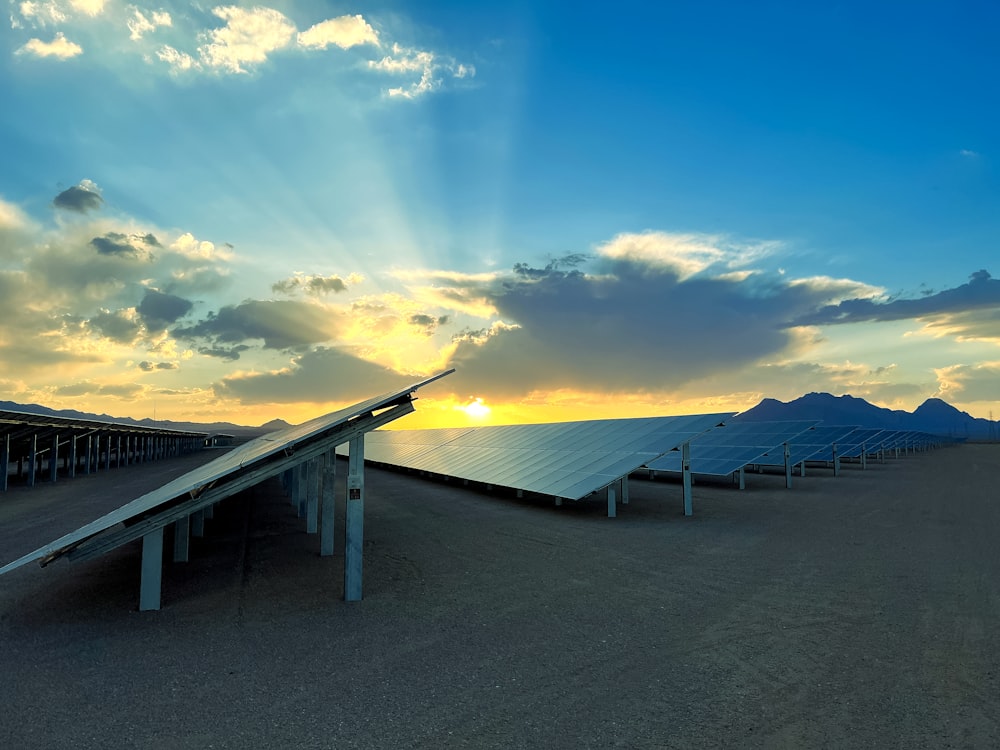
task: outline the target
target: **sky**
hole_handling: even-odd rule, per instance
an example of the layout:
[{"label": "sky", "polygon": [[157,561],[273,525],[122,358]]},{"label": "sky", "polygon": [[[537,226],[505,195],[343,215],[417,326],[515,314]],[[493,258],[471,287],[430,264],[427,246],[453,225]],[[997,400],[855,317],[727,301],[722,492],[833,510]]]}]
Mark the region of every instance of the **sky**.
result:
[{"label": "sky", "polygon": [[815,390],[909,411],[934,396],[982,418],[1000,411],[1000,96],[1000,4],[983,2],[617,2],[335,2],[303,0],[241,4],[99,0],[13,0],[0,43],[0,399],[126,417],[257,425],[275,418],[299,422],[455,367],[455,373],[418,392],[417,410],[398,427],[513,423],[745,410],[766,397],[787,401]]}]

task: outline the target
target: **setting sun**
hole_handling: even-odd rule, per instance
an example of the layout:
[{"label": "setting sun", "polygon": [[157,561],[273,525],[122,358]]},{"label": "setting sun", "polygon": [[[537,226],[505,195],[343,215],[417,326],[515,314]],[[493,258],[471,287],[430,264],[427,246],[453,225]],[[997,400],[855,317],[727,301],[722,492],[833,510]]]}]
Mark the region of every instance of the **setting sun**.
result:
[{"label": "setting sun", "polygon": [[485,419],[489,415],[491,411],[490,407],[485,404],[481,398],[475,397],[471,402],[460,408],[470,417],[474,419]]}]

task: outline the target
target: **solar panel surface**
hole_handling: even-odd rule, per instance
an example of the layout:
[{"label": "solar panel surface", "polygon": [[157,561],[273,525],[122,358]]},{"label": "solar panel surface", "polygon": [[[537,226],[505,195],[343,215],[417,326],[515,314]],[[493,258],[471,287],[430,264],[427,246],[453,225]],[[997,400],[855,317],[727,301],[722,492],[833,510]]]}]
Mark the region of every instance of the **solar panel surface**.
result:
[{"label": "solar panel surface", "polygon": [[474,427],[455,430],[374,431],[366,436],[365,458],[386,464],[472,481],[574,500],[580,499],[607,486],[641,467],[649,461],[723,422],[731,413],[583,421],[543,424]]}]

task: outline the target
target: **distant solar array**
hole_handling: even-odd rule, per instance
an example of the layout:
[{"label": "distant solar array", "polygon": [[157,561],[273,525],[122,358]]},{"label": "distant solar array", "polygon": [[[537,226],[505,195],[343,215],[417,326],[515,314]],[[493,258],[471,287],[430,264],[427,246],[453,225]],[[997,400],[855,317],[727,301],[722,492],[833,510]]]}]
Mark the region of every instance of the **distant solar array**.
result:
[{"label": "distant solar array", "polygon": [[[761,421],[757,422],[732,422],[693,438],[690,447],[690,471],[695,474],[728,476],[748,465],[756,463],[764,456],[775,451],[785,444],[791,442],[815,425],[815,421]],[[673,451],[647,463],[647,468],[654,471],[681,472],[683,467],[680,454]]]},{"label": "distant solar array", "polygon": [[7,490],[10,477],[22,480],[26,486],[34,486],[39,477],[54,482],[60,475],[69,477],[157,459],[200,448],[207,433],[115,422],[0,410],[0,492]]}]

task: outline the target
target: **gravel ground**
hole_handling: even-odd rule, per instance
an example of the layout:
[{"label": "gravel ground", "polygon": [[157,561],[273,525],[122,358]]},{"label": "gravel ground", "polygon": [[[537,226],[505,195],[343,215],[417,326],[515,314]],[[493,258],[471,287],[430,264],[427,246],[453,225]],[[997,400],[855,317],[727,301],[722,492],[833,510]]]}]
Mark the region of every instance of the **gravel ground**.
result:
[{"label": "gravel ground", "polygon": [[[996,489],[1000,445],[968,445],[844,470],[839,478],[819,468],[787,490],[780,475],[748,475],[745,492],[723,484],[695,483],[695,517],[682,516],[679,483],[633,480],[630,504],[609,520],[603,500],[554,505],[370,468],[367,475],[364,602],[344,603],[342,543],[333,559],[318,557],[319,538],[307,534],[276,482],[268,482],[220,506],[203,539],[193,540],[191,563],[165,565],[162,611],[137,613],[139,545],[135,543],[90,562],[29,565],[0,578],[0,748],[389,748],[416,747],[689,748],[750,747],[1000,748],[1000,506]],[[0,496],[0,563],[23,554],[193,465],[195,457],[155,465],[158,476],[128,469]]]}]

